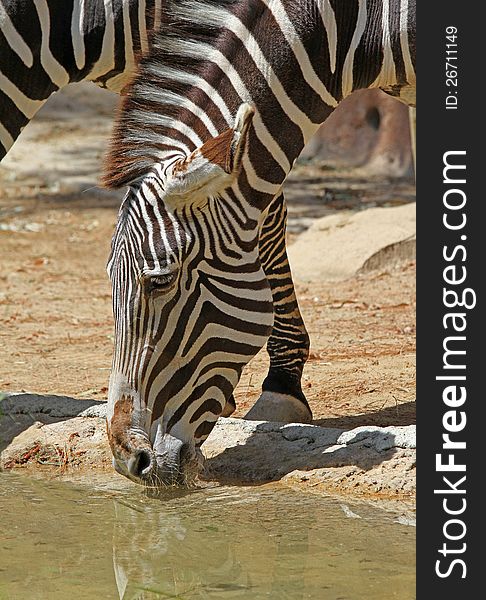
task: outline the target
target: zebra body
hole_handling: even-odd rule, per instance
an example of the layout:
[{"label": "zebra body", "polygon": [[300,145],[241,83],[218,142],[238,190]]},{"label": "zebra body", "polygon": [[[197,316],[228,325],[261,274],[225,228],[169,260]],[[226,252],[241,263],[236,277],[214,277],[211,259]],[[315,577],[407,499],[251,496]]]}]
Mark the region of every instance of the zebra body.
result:
[{"label": "zebra body", "polygon": [[129,81],[135,69],[136,56],[148,52],[150,32],[159,27],[162,17],[162,0],[0,0],[0,161],[19,135],[22,129],[32,118],[52,93],[73,82],[89,80],[118,93]]},{"label": "zebra body", "polygon": [[199,447],[220,415],[232,412],[232,392],[244,366],[267,340],[278,349],[254,416],[264,414],[267,406],[282,406],[287,420],[311,415],[300,389],[300,378],[308,349],[308,339],[297,307],[285,253],[282,185],[304,144],[344,97],[359,88],[378,87],[412,104],[415,85],[415,0],[184,0],[168,3],[169,20],[154,39],[150,54],[142,60],[121,106],[103,180],[108,187],[128,186],[113,239],[108,269],[112,282],[115,323],[115,351],[109,393],[108,433],[117,470],[137,481],[149,484],[184,481],[195,469]]}]

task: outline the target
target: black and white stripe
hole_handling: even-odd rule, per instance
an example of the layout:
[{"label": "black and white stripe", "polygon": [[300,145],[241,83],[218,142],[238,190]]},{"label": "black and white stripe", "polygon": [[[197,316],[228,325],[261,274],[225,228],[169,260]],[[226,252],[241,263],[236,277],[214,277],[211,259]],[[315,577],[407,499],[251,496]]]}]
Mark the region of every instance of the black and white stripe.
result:
[{"label": "black and white stripe", "polygon": [[254,418],[269,412],[284,420],[307,420],[311,415],[299,385],[309,341],[298,310],[285,252],[285,210],[280,188],[305,143],[343,98],[358,88],[379,87],[411,104],[415,86],[415,0],[184,0],[168,2],[168,17],[125,96],[108,157],[104,182],[111,187],[130,185],[114,238],[109,270],[112,280],[116,326],[114,366],[110,385],[108,431],[118,470],[144,483],[183,479],[195,455],[195,447],[205,439],[220,413],[226,415],[242,368],[270,336],[271,367]]},{"label": "black and white stripe", "polygon": [[[129,80],[135,65],[135,55],[147,52],[151,42],[151,32],[158,27],[165,16],[162,0],[77,0],[60,3],[52,0],[0,0],[0,155],[1,159],[23,127],[42,105],[51,93],[74,81],[91,80],[114,91],[119,91]],[[289,362],[288,347],[276,338],[277,326],[268,345],[272,365],[264,387],[281,388],[305,400],[300,390],[300,377],[295,377],[295,365],[287,364],[287,371],[282,371],[282,365]],[[263,252],[260,257],[267,274],[266,260],[273,274],[286,272],[290,284],[288,301],[284,303],[280,287],[274,296],[276,320],[288,318],[299,321],[303,336],[300,345],[293,339],[293,352],[307,357],[306,333],[299,315],[285,254],[279,253],[283,263],[277,266],[270,252]],[[206,124],[210,133],[216,135],[217,131],[195,103],[188,104]],[[281,224],[274,228],[285,245],[285,229]],[[168,90],[166,101],[178,104],[179,97]],[[234,400],[230,396],[225,409],[228,415],[234,410]],[[265,235],[269,228],[264,228],[260,239],[264,246]],[[226,109],[227,122],[231,122],[231,113]],[[275,226],[275,218],[271,213],[268,218]],[[276,278],[269,277],[271,287]],[[283,197],[278,204],[283,210]],[[305,361],[302,357],[300,371]]]},{"label": "black and white stripe", "polygon": [[128,83],[135,67],[136,56],[148,51],[150,33],[159,26],[162,19],[162,0],[47,0],[0,0],[0,161],[19,135],[21,131],[52,93],[73,82],[89,80],[118,93]]}]

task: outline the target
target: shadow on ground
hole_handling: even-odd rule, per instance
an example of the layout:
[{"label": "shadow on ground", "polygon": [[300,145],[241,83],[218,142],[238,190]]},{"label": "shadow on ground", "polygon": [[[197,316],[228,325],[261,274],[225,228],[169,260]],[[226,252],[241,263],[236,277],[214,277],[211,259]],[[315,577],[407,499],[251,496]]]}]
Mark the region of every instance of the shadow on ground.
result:
[{"label": "shadow on ground", "polygon": [[382,428],[366,426],[346,431],[339,429],[296,424],[284,425],[276,423],[251,422],[233,419],[222,419],[204,446],[204,451],[207,457],[206,467],[209,478],[214,478],[227,482],[233,480],[252,483],[277,480],[295,471],[311,471],[317,469],[333,469],[341,467],[352,467],[361,471],[369,471],[392,459],[400,449],[415,449],[415,426]]},{"label": "shadow on ground", "polygon": [[416,424],[416,404],[414,400],[410,402],[400,403],[395,406],[357,415],[343,416],[323,418],[314,420],[312,424],[322,427],[328,427],[346,429],[351,429],[364,426],[377,426],[381,427],[394,426],[404,426]]},{"label": "shadow on ground", "polygon": [[[15,437],[36,423],[47,425],[64,421],[77,416],[96,417],[105,415],[106,402],[94,400],[80,400],[64,396],[51,396],[27,393],[20,393],[11,395],[0,394],[0,454],[8,447]],[[58,443],[62,444],[64,440],[60,439]]]}]

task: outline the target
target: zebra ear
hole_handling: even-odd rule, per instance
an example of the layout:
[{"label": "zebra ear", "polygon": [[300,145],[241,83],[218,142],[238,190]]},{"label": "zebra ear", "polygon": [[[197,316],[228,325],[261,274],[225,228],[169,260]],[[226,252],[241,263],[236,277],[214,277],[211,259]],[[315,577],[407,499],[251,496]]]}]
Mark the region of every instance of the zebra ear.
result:
[{"label": "zebra ear", "polygon": [[185,159],[175,163],[170,172],[165,186],[167,195],[183,196],[197,194],[207,196],[217,194],[230,184],[233,178],[239,171],[246,140],[248,129],[254,114],[254,108],[245,103],[240,106],[236,115],[234,127],[226,130],[222,133],[206,142],[194,151]]}]

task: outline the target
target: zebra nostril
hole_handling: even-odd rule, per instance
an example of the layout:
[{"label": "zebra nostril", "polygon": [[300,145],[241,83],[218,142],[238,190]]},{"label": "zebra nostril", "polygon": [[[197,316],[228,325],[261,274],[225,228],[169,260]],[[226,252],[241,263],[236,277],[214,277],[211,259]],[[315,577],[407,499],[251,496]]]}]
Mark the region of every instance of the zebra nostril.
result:
[{"label": "zebra nostril", "polygon": [[137,478],[142,478],[147,475],[148,472],[150,472],[152,464],[152,454],[147,450],[136,450],[132,457],[128,461],[127,465],[129,474]]}]

